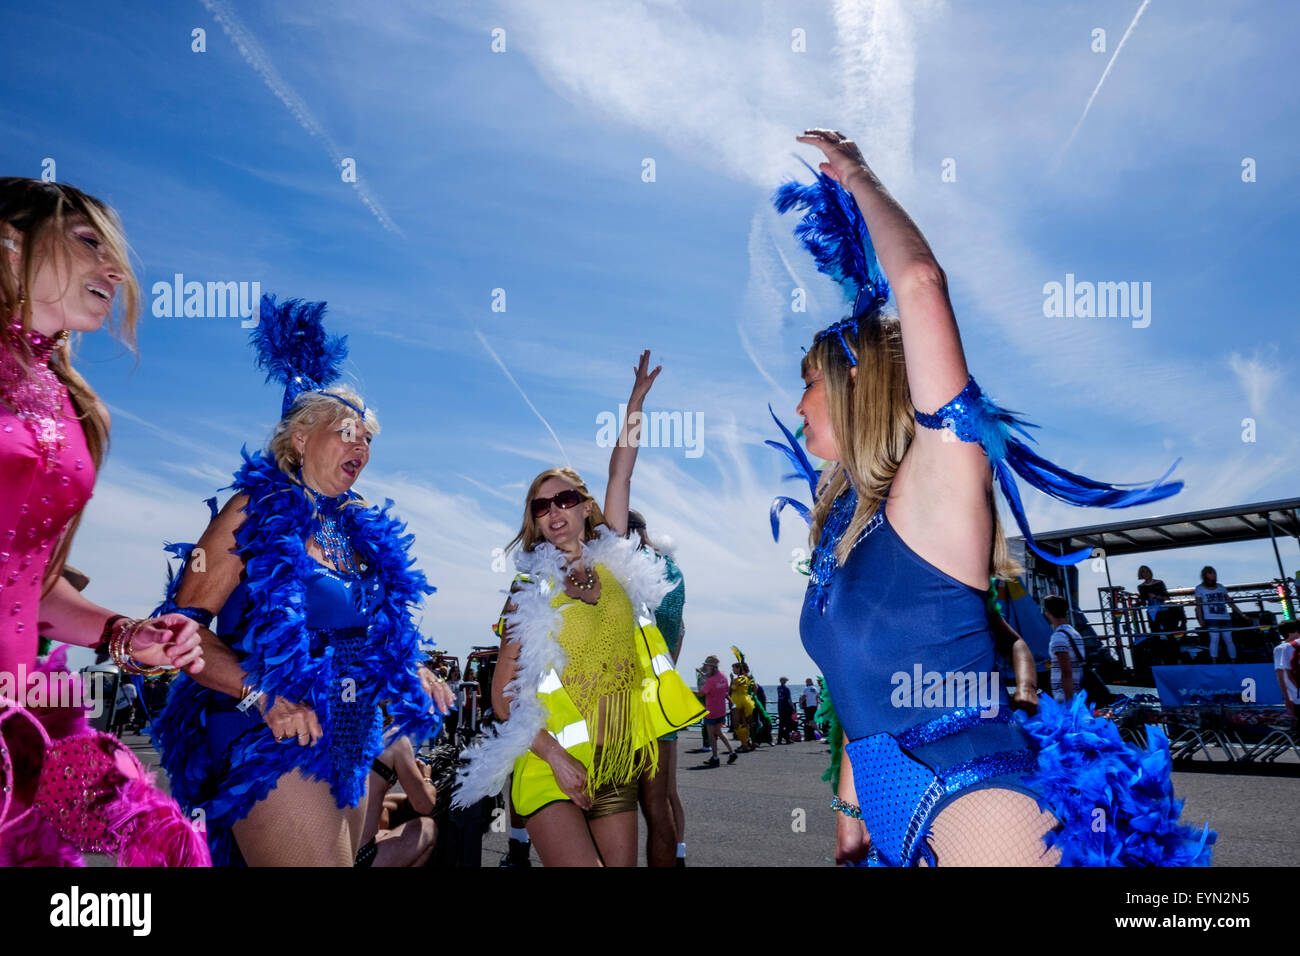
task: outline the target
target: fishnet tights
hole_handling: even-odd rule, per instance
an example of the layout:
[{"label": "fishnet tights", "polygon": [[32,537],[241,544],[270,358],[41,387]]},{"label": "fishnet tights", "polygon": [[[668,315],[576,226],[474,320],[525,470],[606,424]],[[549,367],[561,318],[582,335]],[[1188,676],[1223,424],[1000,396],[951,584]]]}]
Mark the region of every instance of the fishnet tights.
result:
[{"label": "fishnet tights", "polygon": [[1044,851],[1042,836],[1058,825],[1052,813],[1039,810],[1037,803],[1029,796],[1013,790],[990,788],[969,792],[950,803],[932,822],[930,843],[938,866],[1003,866],[1034,867],[1057,866],[1061,855],[1059,848]]},{"label": "fishnet tights", "polygon": [[339,809],[326,781],[309,781],[297,770],[281,777],[267,797],[255,805],[247,816],[231,827],[247,866],[330,866],[353,867],[365,818],[367,800],[364,795],[356,807]]}]

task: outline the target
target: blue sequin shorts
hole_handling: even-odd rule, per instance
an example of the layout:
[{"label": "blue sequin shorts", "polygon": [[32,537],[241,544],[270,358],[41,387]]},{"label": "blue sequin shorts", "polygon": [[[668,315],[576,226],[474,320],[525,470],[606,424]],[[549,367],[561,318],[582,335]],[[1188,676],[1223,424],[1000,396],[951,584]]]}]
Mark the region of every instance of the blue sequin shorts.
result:
[{"label": "blue sequin shorts", "polygon": [[996,787],[1020,792],[1037,799],[1037,795],[1023,783],[1023,776],[1037,769],[1037,757],[1023,728],[1012,723],[1010,710],[1004,707],[995,717],[981,717],[979,708],[965,708],[949,712],[899,734],[879,733],[847,742],[844,751],[850,762],[863,819],[872,840],[871,865],[914,865],[923,857],[934,866],[934,855],[926,840],[935,817],[952,801],[973,790]]}]

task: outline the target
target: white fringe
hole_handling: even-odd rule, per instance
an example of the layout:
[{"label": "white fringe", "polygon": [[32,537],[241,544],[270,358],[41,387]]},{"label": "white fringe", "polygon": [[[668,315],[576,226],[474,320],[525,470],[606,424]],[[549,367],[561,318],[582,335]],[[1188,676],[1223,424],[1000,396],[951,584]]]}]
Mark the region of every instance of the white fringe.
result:
[{"label": "white fringe", "polygon": [[[519,551],[515,557],[516,568],[530,580],[515,579],[520,588],[510,597],[517,608],[505,616],[510,641],[519,642],[520,650],[515,678],[503,691],[510,704],[510,718],[493,725],[492,732],[465,752],[469,763],[458,772],[459,789],[451,805],[464,808],[503,791],[516,761],[528,751],[537,734],[547,726],[547,710],[536,693],[542,678],[552,670],[562,674],[568,659],[556,638],[563,624],[561,609],[550,606],[563,578],[563,555],[552,544],[542,543],[531,552]],[[661,560],[639,547],[635,538],[622,538],[603,525],[596,539],[583,545],[584,561],[590,565],[601,564],[614,575],[627,594],[637,615],[652,613],[671,588]]]}]

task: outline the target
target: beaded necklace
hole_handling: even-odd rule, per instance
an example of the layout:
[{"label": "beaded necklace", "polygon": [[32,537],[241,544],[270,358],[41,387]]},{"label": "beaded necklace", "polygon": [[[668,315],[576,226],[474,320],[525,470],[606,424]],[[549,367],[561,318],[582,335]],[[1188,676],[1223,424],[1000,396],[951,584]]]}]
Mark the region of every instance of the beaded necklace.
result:
[{"label": "beaded necklace", "polygon": [[360,576],[363,569],[356,560],[355,552],[339,523],[338,512],[349,499],[347,492],[337,497],[328,497],[306,485],[299,468],[298,478],[303,487],[313,497],[316,508],[316,527],[313,537],[320,547],[325,558],[342,574]]},{"label": "beaded necklace", "polygon": [[[50,337],[33,330],[24,331],[20,322],[12,322],[6,332],[7,343],[0,350],[0,397],[33,434],[46,472],[67,444],[63,407],[66,388],[48,364],[53,352],[67,336],[66,331]],[[19,359],[20,352],[25,350],[32,356],[32,362],[29,366]]]}]

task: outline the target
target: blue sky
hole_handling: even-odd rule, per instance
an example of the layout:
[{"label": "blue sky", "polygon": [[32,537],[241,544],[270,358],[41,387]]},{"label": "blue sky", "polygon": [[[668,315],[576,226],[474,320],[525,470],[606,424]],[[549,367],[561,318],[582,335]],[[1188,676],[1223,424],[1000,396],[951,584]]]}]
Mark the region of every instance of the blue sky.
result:
[{"label": "blue sky", "polygon": [[[922,227],[947,272],[971,367],[989,393],[1043,425],[1042,451],[1065,466],[1111,481],[1151,479],[1179,456],[1186,490],[1150,515],[1296,495],[1294,414],[1283,370],[1295,349],[1290,259],[1297,239],[1295,9],[1284,3],[1152,3],[712,2],[239,3],[209,0],[189,4],[61,3],[5,12],[10,48],[0,156],[6,174],[39,176],[48,156],[59,178],[107,199],[123,215],[146,295],[156,280],[259,281],[263,290],[330,302],[329,327],[351,339],[350,374],[385,425],[358,489],[372,499],[393,498],[417,535],[417,556],[439,592],[428,602],[423,629],[454,654],[486,642],[509,578],[493,557],[518,528],[527,481],[567,457],[602,495],[608,450],[596,445],[597,416],[625,402],[640,348],[665,365],[647,409],[704,415],[703,455],[672,447],[642,449],[632,495],[655,533],[673,538],[688,584],[686,662],[740,644],[765,680],[813,672],[796,638],[803,579],[789,568],[804,535],[792,514],[777,545],[768,532],[767,503],[782,487],[766,404],[793,422],[801,344],[845,309],[769,207],[770,190],[814,155],[792,137],[809,124],[843,128]],[[229,479],[241,443],[262,443],[280,406],[277,391],[261,383],[237,318],[155,318],[145,309],[138,365],[104,334],[81,343],[82,369],[114,411],[113,447],[72,556],[92,577],[90,596],[121,611],[144,612],[162,589],[162,540],[194,540],[207,518],[201,501]],[[1044,317],[1045,283],[1078,281],[1151,283],[1151,320]],[[1170,585],[1188,585],[1207,560],[1227,583],[1273,576],[1268,544],[1158,555],[1149,561]],[[1026,498],[1032,525],[1043,530],[1142,515],[1075,510],[1035,494]],[[1081,124],[1083,111],[1129,25],[1133,27]],[[1137,559],[1111,562],[1115,581],[1132,581]],[[793,287],[808,290],[808,312],[790,312]],[[1300,548],[1282,544],[1288,571],[1300,568]],[[339,163],[355,159],[357,183],[343,182]],[[206,30],[206,52],[192,52],[192,30]],[[505,289],[506,312],[492,311],[493,289]],[[1092,51],[1094,29],[1106,30],[1106,52]],[[1242,182],[1244,159],[1255,160],[1256,182]],[[1242,441],[1244,418],[1255,420],[1256,441]],[[1084,592],[1105,581],[1084,568]]]}]

